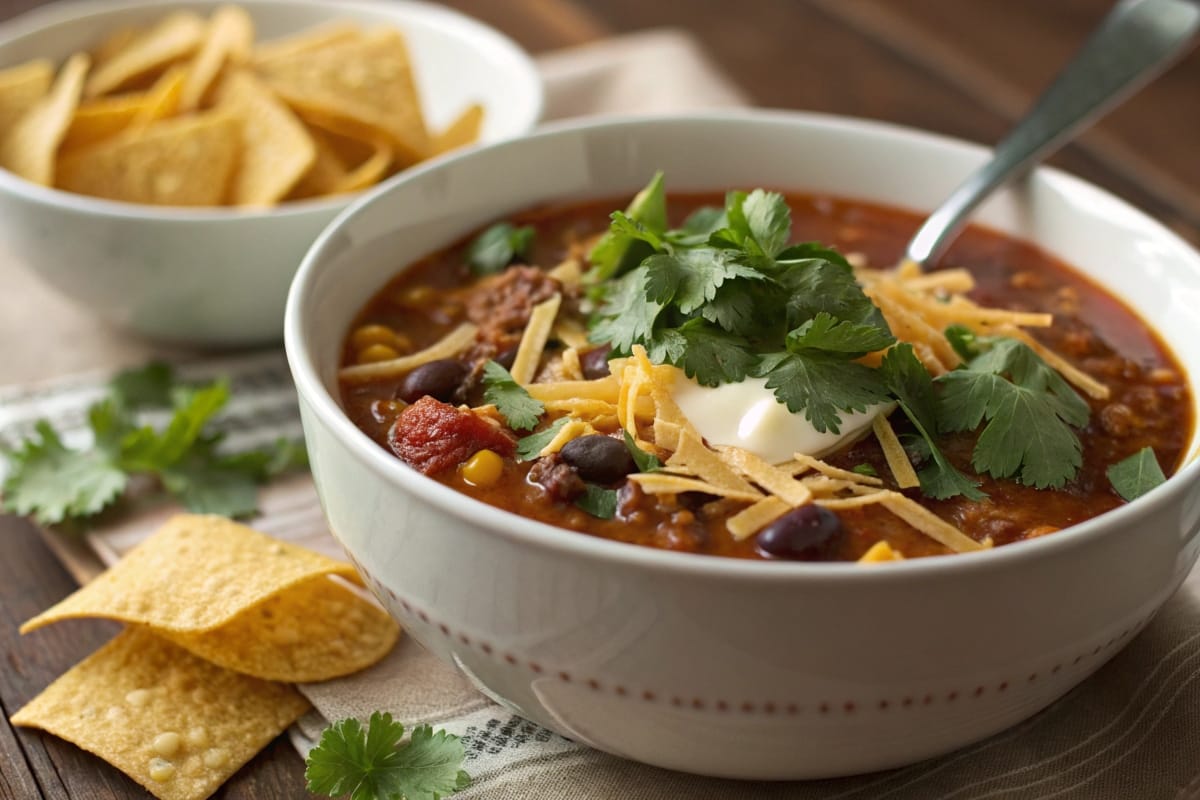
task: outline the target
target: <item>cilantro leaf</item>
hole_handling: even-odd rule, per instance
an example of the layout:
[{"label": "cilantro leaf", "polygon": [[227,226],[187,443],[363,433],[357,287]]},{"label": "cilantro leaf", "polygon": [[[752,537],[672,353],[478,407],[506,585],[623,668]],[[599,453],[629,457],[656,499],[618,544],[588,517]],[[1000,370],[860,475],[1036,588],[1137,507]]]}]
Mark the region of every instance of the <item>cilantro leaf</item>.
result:
[{"label": "cilantro leaf", "polygon": [[544,410],[543,404],[529,395],[528,391],[514,380],[510,372],[497,362],[490,360],[483,366],[484,400],[493,404],[514,430],[529,430],[535,427]]},{"label": "cilantro leaf", "polygon": [[787,334],[787,349],[792,352],[815,350],[844,354],[849,358],[858,358],[867,353],[882,349],[892,344],[896,340],[889,330],[846,320],[839,321],[825,311],[820,311],[812,318]]},{"label": "cilantro leaf", "polygon": [[407,742],[401,743],[405,726],[394,721],[389,713],[373,712],[365,730],[356,718],[345,719],[324,730],[318,744],[307,756],[305,775],[308,791],[330,797],[350,796],[352,800],[434,800],[467,787],[471,779],[461,767],[466,754],[459,738],[425,725],[416,726]]},{"label": "cilantro leaf", "polygon": [[739,209],[747,227],[747,231],[765,255],[776,257],[786,246],[791,234],[791,214],[784,197],[778,193],[757,189],[746,195]]},{"label": "cilantro leaf", "polygon": [[775,277],[787,291],[788,326],[795,327],[823,311],[837,319],[874,327],[891,332],[878,307],[864,293],[844,259],[832,260],[822,257],[808,257],[778,262],[780,270]]},{"label": "cilantro leaf", "polygon": [[599,519],[611,519],[616,515],[617,499],[617,491],[590,484],[585,484],[585,493],[575,500],[575,504],[578,508]]},{"label": "cilantro leaf", "polygon": [[702,319],[693,319],[678,328],[677,332],[683,339],[682,353],[670,360],[682,369],[689,376],[702,385],[714,386],[724,383],[741,382],[754,368],[759,360],[748,350],[748,344],[744,339],[725,332]]},{"label": "cilantro leaf", "polygon": [[910,344],[901,343],[887,352],[882,359],[880,371],[903,413],[911,421],[924,445],[920,450],[927,460],[918,472],[922,493],[936,499],[946,499],[962,494],[972,500],[983,500],[987,495],[978,488],[979,484],[952,465],[933,440],[937,431],[936,400],[932,378],[916,356]]},{"label": "cilantro leaf", "polygon": [[643,265],[610,282],[605,288],[605,300],[592,322],[590,337],[593,342],[610,342],[614,356],[628,355],[634,343],[645,343],[653,337],[655,323],[665,306],[646,297],[644,289],[647,271]]},{"label": "cilantro leaf", "polygon": [[709,206],[705,206],[698,209],[688,216],[678,230],[668,231],[665,237],[669,242],[678,246],[698,246],[706,243],[711,235],[717,231],[728,226],[728,218],[723,208]]},{"label": "cilantro leaf", "polygon": [[155,472],[174,464],[195,444],[207,422],[225,405],[229,397],[229,383],[224,380],[219,380],[208,386],[175,392],[175,413],[164,430],[160,432],[148,425],[137,428],[125,436],[121,444],[119,464],[128,472]]},{"label": "cilantro leaf", "polygon": [[959,357],[965,361],[969,361],[982,353],[986,346],[985,342],[988,337],[978,337],[975,332],[963,325],[954,324],[947,327],[943,334]]},{"label": "cilantro leaf", "polygon": [[856,474],[873,477],[877,477],[878,473],[874,466],[869,463],[864,462],[854,466],[851,471]]},{"label": "cilantro leaf", "polygon": [[1166,478],[1151,447],[1147,446],[1130,456],[1108,467],[1106,473],[1115,491],[1126,501],[1130,502],[1165,482]]},{"label": "cilantro leaf", "polygon": [[774,390],[776,396],[793,414],[802,411],[817,432],[831,431],[840,434],[840,411],[865,411],[868,406],[888,400],[888,389],[877,371],[860,364],[820,352],[800,354],[788,352],[767,354],[761,359],[755,375],[767,378],[766,387]]},{"label": "cilantro leaf", "polygon": [[984,420],[988,421],[977,441],[971,462],[976,470],[1000,478],[1016,476],[1020,482],[1040,488],[1058,488],[1074,477],[1082,462],[1082,444],[1072,427],[1083,427],[1090,413],[1086,402],[1026,344],[1010,339],[996,339],[988,350],[957,369],[936,379],[943,389],[939,402],[939,419],[945,431],[977,429]]},{"label": "cilantro leaf", "polygon": [[110,454],[100,449],[84,452],[73,451],[65,447],[51,425],[45,419],[36,422],[36,431],[40,439],[25,440],[22,448],[10,454],[12,469],[3,486],[3,505],[6,510],[23,515],[32,515],[42,524],[58,523],[69,517],[85,516],[99,512],[116,499],[126,487],[129,476],[114,463]]},{"label": "cilantro leaf", "polygon": [[663,467],[663,463],[657,456],[642,449],[638,446],[627,430],[623,430],[624,439],[626,446],[633,458],[639,472],[644,473],[657,471]]},{"label": "cilantro leaf", "polygon": [[248,469],[233,458],[219,458],[193,453],[179,462],[161,471],[160,476],[165,487],[191,512],[218,514],[233,517],[245,517],[257,511],[257,492],[260,481],[253,469]]},{"label": "cilantro leaf", "polygon": [[466,261],[472,273],[476,275],[486,275],[501,272],[515,259],[525,257],[533,243],[535,235],[535,228],[529,226],[515,227],[509,223],[503,222],[491,226],[482,232],[468,247],[466,254]]},{"label": "cilantro leaf", "polygon": [[516,461],[528,461],[538,457],[541,450],[553,440],[564,425],[569,421],[569,417],[559,417],[543,430],[524,437],[518,440],[516,448]]},{"label": "cilantro leaf", "polygon": [[[663,172],[657,172],[649,184],[637,193],[623,214],[613,214],[614,225],[595,244],[588,257],[592,266],[586,277],[591,284],[619,276],[640,264],[643,259],[655,252],[656,247],[648,243],[645,238],[634,234],[638,229],[651,234],[665,234],[667,226],[667,215]],[[622,219],[636,224],[633,229],[623,223]]]},{"label": "cilantro leaf", "polygon": [[646,259],[642,265],[646,271],[644,290],[647,298],[662,305],[675,304],[683,315],[690,314],[714,299],[718,291],[727,279],[740,278],[763,281],[767,276],[752,268],[738,263],[732,251],[709,248],[682,250],[674,254],[657,254]]}]

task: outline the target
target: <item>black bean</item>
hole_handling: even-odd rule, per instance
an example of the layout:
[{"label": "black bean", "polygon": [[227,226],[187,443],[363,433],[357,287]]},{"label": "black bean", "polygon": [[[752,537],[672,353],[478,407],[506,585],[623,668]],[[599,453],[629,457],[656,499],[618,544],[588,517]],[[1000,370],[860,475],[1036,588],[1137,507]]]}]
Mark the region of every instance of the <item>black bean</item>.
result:
[{"label": "black bean", "polygon": [[570,441],[562,447],[560,454],[563,460],[574,468],[585,481],[603,484],[612,483],[637,470],[632,456],[624,442],[615,438],[600,434],[594,434],[579,437]]},{"label": "black bean", "polygon": [[514,363],[518,348],[515,346],[506,349],[497,354],[494,358],[495,361],[506,369],[511,370],[513,363]]},{"label": "black bean", "polygon": [[450,402],[457,399],[456,395],[470,371],[470,366],[456,359],[441,359],[424,364],[414,369],[406,375],[396,395],[407,403],[412,403],[427,395],[444,402]]},{"label": "black bean", "polygon": [[828,559],[843,533],[841,521],[834,512],[817,505],[806,505],[796,509],[777,519],[757,534],[756,543],[759,549],[767,555],[785,559],[815,561]]},{"label": "black bean", "polygon": [[580,358],[581,371],[586,379],[597,379],[607,377],[610,373],[608,359],[611,349],[607,344],[585,352]]}]

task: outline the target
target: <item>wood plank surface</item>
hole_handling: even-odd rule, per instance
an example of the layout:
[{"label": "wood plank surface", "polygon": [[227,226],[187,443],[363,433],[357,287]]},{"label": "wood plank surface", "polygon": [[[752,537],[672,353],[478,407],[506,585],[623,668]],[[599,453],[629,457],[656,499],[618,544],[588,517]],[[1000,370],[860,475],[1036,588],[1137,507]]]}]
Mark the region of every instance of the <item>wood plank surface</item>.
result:
[{"label": "wood plank surface", "polygon": [[[911,125],[982,142],[993,142],[1003,135],[1111,5],[1107,0],[747,0],[691,0],[687,3],[655,3],[644,0],[454,0],[451,4],[497,27],[534,52],[571,46],[617,33],[662,26],[684,27],[694,33],[718,63],[760,105],[848,114]],[[27,521],[0,516],[0,758],[0,800],[149,797],[142,789],[95,758],[50,736],[10,728],[6,718],[57,676],[111,637],[116,626],[98,622],[61,624],[18,639],[18,624],[72,591],[75,585]],[[1200,129],[1200,54],[1194,53],[1055,159],[1054,163],[1106,187],[1158,217],[1195,242],[1200,242],[1200,160],[1195,153],[1195,132]],[[267,799],[304,797],[301,760],[282,736],[235,776],[216,797]],[[42,4],[39,0],[0,0],[0,21]],[[0,342],[0,364],[4,348],[37,346],[31,342]]]}]

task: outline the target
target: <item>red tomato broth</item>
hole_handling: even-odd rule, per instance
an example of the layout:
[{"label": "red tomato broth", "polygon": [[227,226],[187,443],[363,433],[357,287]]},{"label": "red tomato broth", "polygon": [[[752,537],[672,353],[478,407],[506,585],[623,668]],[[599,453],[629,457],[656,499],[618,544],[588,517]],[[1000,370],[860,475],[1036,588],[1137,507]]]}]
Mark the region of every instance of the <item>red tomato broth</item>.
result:
[{"label": "red tomato broth", "polygon": [[[942,264],[969,268],[977,284],[969,297],[985,306],[1055,313],[1054,327],[1032,331],[1036,337],[1108,386],[1113,394],[1105,401],[1087,399],[1092,412],[1087,427],[1079,432],[1084,448],[1083,465],[1075,479],[1059,490],[1043,490],[982,476],[981,487],[990,497],[977,503],[961,497],[939,501],[922,498],[918,489],[904,492],[979,541],[990,536],[997,546],[1055,531],[1123,504],[1104,473],[1111,464],[1150,445],[1169,476],[1179,466],[1193,429],[1192,406],[1184,372],[1152,329],[1119,299],[1038,247],[974,225],[955,244]],[[567,529],[633,544],[729,557],[766,558],[751,538],[736,542],[724,527],[725,519],[745,505],[689,495],[625,497],[616,519],[601,520],[566,502],[550,500],[543,486],[528,479],[531,464],[506,459],[500,481],[489,487],[474,486],[455,469],[436,474],[433,478],[483,502]],[[462,320],[453,292],[472,279],[463,261],[467,239],[422,260],[390,280],[362,310],[350,331],[367,324],[384,324],[411,338],[414,350],[433,344]],[[863,202],[787,192],[792,211],[793,241],[819,241],[846,253],[861,253],[873,267],[895,264],[922,218],[912,213]],[[625,199],[544,206],[509,217],[513,225],[532,225],[538,231],[529,262],[548,269],[565,259],[569,244],[607,229],[609,213],[625,204]],[[839,511],[844,533],[829,556],[832,560],[855,560],[882,538],[909,558],[950,552],[878,505]],[[342,402],[354,423],[384,448],[399,404],[394,401],[400,378],[362,383],[342,382]],[[871,435],[823,459],[845,469],[869,463],[889,488],[895,488],[878,442]],[[668,201],[671,224],[677,225],[698,206],[722,204],[721,194],[672,195]],[[971,475],[970,456],[977,433],[942,436],[940,446],[953,463]],[[355,364],[356,352],[347,335],[342,364]],[[890,418],[898,433],[910,431],[901,413]]]}]

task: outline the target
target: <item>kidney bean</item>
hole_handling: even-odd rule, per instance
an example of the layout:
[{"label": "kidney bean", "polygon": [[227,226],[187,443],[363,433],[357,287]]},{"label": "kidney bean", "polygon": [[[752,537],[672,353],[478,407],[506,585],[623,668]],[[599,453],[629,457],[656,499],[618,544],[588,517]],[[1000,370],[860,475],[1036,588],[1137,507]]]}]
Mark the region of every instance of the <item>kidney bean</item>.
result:
[{"label": "kidney bean", "polygon": [[607,377],[610,373],[608,359],[611,349],[609,345],[604,345],[581,354],[580,361],[581,370],[585,378],[592,380]]}]

